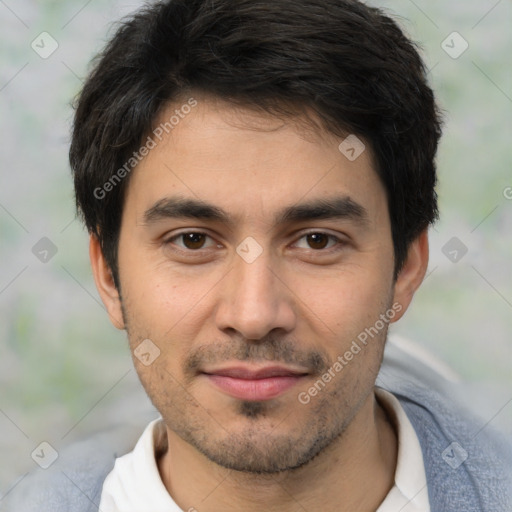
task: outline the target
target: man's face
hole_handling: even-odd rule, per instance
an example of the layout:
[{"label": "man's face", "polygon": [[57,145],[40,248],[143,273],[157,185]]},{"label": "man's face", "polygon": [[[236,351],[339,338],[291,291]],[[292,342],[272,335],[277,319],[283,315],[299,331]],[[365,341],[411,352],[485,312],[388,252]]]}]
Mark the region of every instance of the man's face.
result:
[{"label": "man's face", "polygon": [[[248,471],[271,472],[300,467],[339,437],[370,398],[382,357],[387,323],[378,321],[394,303],[393,249],[385,189],[376,175],[368,148],[352,162],[337,147],[342,140],[326,133],[308,131],[294,123],[205,99],[177,124],[133,172],[125,199],[119,246],[119,267],[123,317],[132,349],[149,355],[133,359],[142,383],[170,431],[222,466]],[[356,337],[373,326],[365,345]],[[176,105],[162,113],[161,121],[168,120],[176,109]],[[343,357],[352,348],[353,358]]]}]

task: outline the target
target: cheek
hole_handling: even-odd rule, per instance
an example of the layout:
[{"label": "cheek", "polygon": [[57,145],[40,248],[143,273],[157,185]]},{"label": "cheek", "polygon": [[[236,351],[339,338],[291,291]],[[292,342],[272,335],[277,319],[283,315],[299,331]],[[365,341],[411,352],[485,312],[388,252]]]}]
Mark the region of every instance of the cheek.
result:
[{"label": "cheek", "polygon": [[193,318],[208,285],[208,282],[202,282],[173,270],[167,262],[162,263],[144,262],[142,254],[141,258],[125,257],[121,269],[121,279],[123,286],[123,297],[129,304],[129,310],[132,317],[137,319],[138,325],[146,327],[157,337],[172,335],[172,331],[182,329],[185,325],[190,325],[189,321],[183,323],[184,319]]},{"label": "cheek", "polygon": [[[167,389],[173,386],[175,379],[183,383],[183,365],[192,348],[205,336],[201,336],[201,331],[209,328],[208,320],[211,316],[211,298],[208,294],[219,279],[199,279],[173,272],[166,268],[155,268],[144,273],[133,273],[125,272],[123,284],[123,300],[129,341],[136,369],[145,388],[150,396],[159,392],[160,387]],[[150,340],[157,346],[158,357],[152,365],[146,366],[136,358],[137,347],[146,339]]]},{"label": "cheek", "polygon": [[372,272],[368,267],[362,268],[353,267],[329,276],[311,279],[302,277],[296,279],[293,289],[300,301],[301,313],[311,325],[317,325],[322,337],[326,336],[332,339],[334,345],[341,346],[349,340],[356,336],[367,327],[374,325],[380,314],[388,308],[392,295],[392,282],[389,274],[378,269]]}]

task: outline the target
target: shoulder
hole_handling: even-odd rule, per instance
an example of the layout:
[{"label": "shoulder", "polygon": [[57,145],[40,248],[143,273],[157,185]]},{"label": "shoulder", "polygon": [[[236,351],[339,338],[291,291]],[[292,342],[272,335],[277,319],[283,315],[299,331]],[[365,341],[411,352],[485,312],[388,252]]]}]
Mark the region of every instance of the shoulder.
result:
[{"label": "shoulder", "polygon": [[115,427],[77,443],[61,451],[57,460],[51,467],[45,470],[39,468],[23,477],[2,502],[4,512],[97,512],[101,496],[103,482],[114,466],[116,458],[131,451],[146,426],[142,425],[126,425]]},{"label": "shoulder", "polygon": [[416,431],[422,450],[431,500],[439,506],[434,510],[444,510],[463,509],[467,512],[504,511],[512,510],[512,446],[502,435],[483,420],[478,419],[451,400],[431,390],[419,388],[409,383],[390,391],[397,397]]},{"label": "shoulder", "polygon": [[456,398],[455,386],[443,376],[409,354],[401,354],[392,347],[393,365],[384,363],[377,384],[393,394],[399,401],[416,432],[422,449],[432,510],[436,512],[458,510],[469,512],[504,512],[512,510],[512,443],[492,427],[491,422],[468,411]]}]

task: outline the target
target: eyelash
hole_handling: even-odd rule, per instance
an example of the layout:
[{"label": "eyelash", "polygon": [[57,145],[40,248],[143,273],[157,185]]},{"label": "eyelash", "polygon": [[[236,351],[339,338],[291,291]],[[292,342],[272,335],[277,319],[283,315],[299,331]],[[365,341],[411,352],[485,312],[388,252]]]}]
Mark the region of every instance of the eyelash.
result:
[{"label": "eyelash", "polygon": [[[179,247],[174,244],[174,241],[188,234],[192,234],[203,235],[212,240],[215,240],[211,236],[204,232],[198,231],[184,231],[174,235],[164,241],[164,245],[170,246],[174,245],[173,250],[177,252],[186,253],[189,255],[195,255],[193,254],[201,255],[210,248],[201,248],[196,250],[192,249]],[[327,236],[329,240],[328,243],[333,240],[336,242],[335,245],[327,248],[315,249],[310,248],[308,249],[303,249],[315,253],[321,253],[328,254],[342,249],[346,244],[344,241],[332,234],[322,231],[311,231],[303,234],[295,243],[296,243],[310,235],[322,235]]]}]

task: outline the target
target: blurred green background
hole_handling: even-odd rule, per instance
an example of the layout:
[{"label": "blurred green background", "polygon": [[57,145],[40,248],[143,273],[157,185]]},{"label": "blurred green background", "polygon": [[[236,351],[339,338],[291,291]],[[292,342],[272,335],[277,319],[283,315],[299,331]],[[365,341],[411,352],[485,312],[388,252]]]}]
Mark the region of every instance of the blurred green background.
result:
[{"label": "blurred green background", "polygon": [[[2,135],[0,209],[0,497],[11,489],[18,477],[35,466],[29,454],[43,440],[59,448],[110,423],[129,420],[147,405],[133,369],[125,335],[112,327],[95,290],[88,262],[88,238],[75,216],[71,178],[67,158],[72,111],[69,104],[79,90],[92,56],[101,48],[112,29],[112,22],[140,6],[142,2],[69,0],[44,2],[0,0],[0,123]],[[430,271],[408,314],[392,331],[413,340],[450,365],[466,382],[467,397],[483,418],[512,436],[512,191],[511,148],[512,80],[510,70],[512,50],[512,7],[509,1],[486,0],[439,2],[395,0],[371,3],[387,9],[422,48],[432,84],[445,114],[444,136],[438,157],[441,219],[432,232]],[[58,49],[46,59],[39,56],[30,45],[45,30],[58,42]],[[456,59],[446,53],[441,43],[456,30],[470,46]],[[43,236],[51,240],[58,252],[44,264],[31,251]],[[467,248],[467,254],[454,264],[442,248],[454,236]]]}]

